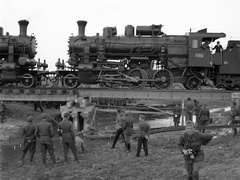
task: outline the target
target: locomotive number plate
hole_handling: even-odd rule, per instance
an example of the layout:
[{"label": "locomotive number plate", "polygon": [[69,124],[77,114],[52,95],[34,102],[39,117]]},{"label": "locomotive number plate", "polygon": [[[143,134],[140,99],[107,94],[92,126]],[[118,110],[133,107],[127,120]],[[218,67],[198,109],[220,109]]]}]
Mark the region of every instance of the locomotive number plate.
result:
[{"label": "locomotive number plate", "polygon": [[202,53],[195,53],[195,57],[198,58],[203,58],[204,56],[204,54]]}]

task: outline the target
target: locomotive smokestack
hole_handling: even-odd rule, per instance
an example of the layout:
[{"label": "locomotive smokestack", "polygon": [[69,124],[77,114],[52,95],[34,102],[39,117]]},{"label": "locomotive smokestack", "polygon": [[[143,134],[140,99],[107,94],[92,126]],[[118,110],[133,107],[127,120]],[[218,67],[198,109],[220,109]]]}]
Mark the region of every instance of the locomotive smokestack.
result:
[{"label": "locomotive smokestack", "polygon": [[0,27],[0,37],[3,36],[3,29],[4,28]]},{"label": "locomotive smokestack", "polygon": [[19,21],[18,21],[20,28],[20,35],[18,36],[27,36],[27,27],[29,23],[27,20],[21,20]]},{"label": "locomotive smokestack", "polygon": [[82,36],[81,37],[85,36],[85,27],[87,23],[87,21],[77,21],[78,27],[78,36]]}]

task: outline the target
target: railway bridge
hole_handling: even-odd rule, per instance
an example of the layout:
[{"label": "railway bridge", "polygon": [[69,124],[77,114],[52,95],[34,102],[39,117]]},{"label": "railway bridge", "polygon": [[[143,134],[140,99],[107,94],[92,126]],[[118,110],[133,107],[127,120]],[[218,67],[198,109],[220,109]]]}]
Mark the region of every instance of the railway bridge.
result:
[{"label": "railway bridge", "polygon": [[191,97],[195,99],[208,100],[231,100],[234,94],[239,94],[240,92],[235,92],[223,90],[184,90],[180,89],[168,90],[143,89],[113,89],[91,88],[72,89],[60,88],[35,88],[27,89],[23,88],[5,87],[0,89],[0,100],[5,101],[66,101],[70,101],[78,98],[79,97],[99,98],[112,99],[135,99],[133,100],[143,99],[151,101],[158,100],[170,100],[168,99],[179,100],[186,99],[187,97]]}]

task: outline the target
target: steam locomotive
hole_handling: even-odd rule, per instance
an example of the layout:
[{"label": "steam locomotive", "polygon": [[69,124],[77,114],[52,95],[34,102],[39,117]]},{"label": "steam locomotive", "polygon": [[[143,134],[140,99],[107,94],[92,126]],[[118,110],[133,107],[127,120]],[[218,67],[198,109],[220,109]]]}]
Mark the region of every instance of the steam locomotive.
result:
[{"label": "steam locomotive", "polygon": [[221,38],[227,37],[225,33],[209,33],[206,28],[195,32],[190,32],[183,35],[166,35],[162,30],[163,25],[137,26],[135,35],[135,28],[131,25],[126,26],[124,35],[118,37],[116,27],[104,27],[102,37],[98,33],[94,36],[85,36],[86,21],[78,21],[78,35],[69,37],[69,58],[68,62],[72,70],[62,72],[64,87],[73,88],[83,84],[97,84],[109,88],[122,88],[126,87],[135,88],[147,88],[168,89],[172,87],[174,83],[180,83],[187,89],[192,90],[196,90],[203,86],[212,86],[217,88],[236,89],[240,89],[240,41],[234,40],[229,41],[226,49],[219,53],[213,53],[208,46],[207,48],[202,45],[206,42],[212,43]]},{"label": "steam locomotive", "polygon": [[[36,53],[37,43],[36,39],[34,35],[28,36],[27,33],[27,27],[29,23],[27,20],[21,20],[18,22],[20,27],[20,32],[19,36],[13,36],[8,33],[5,35],[3,35],[3,29],[4,28],[0,27],[0,86],[11,84],[16,84],[27,88],[39,85],[41,84],[42,78],[44,75],[44,71],[48,66],[45,61],[42,64],[39,59],[38,62],[34,59]],[[42,72],[41,67],[43,70]]]},{"label": "steam locomotive", "polygon": [[227,37],[224,33],[208,33],[206,28],[196,32],[190,32],[183,35],[166,35],[162,30],[163,25],[137,26],[135,33],[135,28],[131,25],[126,25],[124,35],[118,36],[116,27],[104,27],[102,37],[98,33],[94,36],[85,36],[86,21],[78,21],[78,36],[69,36],[69,53],[68,68],[67,70],[64,61],[55,63],[57,70],[53,72],[46,71],[48,66],[45,61],[42,63],[34,59],[36,53],[37,43],[34,35],[27,36],[27,27],[29,22],[25,20],[19,21],[20,31],[20,36],[3,35],[3,28],[0,27],[0,86],[8,84],[15,84],[27,88],[39,86],[43,86],[43,82],[50,81],[52,85],[56,84],[66,88],[76,88],[82,84],[96,84],[105,88],[147,88],[168,89],[172,87],[174,83],[180,83],[187,89],[192,90],[196,90],[203,86],[210,86],[218,88],[233,89],[240,89],[240,40],[234,40],[229,41],[226,49],[219,53],[214,53],[206,46],[202,43],[207,41],[212,43],[221,38]]}]

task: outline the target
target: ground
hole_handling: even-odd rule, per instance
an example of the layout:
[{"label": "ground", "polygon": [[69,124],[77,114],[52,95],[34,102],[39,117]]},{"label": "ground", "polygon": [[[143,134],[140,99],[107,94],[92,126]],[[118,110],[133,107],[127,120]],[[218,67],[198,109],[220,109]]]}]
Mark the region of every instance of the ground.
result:
[{"label": "ground", "polygon": [[[112,140],[86,140],[86,152],[82,152],[78,155],[80,160],[79,164],[75,163],[72,154],[69,154],[71,164],[67,165],[63,163],[63,153],[61,149],[55,149],[55,153],[57,161],[56,167],[54,167],[50,159],[48,159],[48,168],[42,166],[40,153],[36,153],[34,165],[30,166],[29,162],[29,155],[27,155],[25,166],[20,166],[19,159],[6,162],[1,162],[1,168],[0,170],[1,180],[52,180],[56,179],[71,180],[116,180],[120,179],[133,180],[179,180],[186,179],[186,173],[183,167],[183,160],[182,155],[177,146],[178,140],[182,132],[168,132],[151,135],[149,142],[149,156],[145,157],[143,151],[140,158],[135,157],[137,141],[132,139],[132,153],[125,152],[123,143],[118,142],[115,149],[110,149]],[[208,130],[208,132],[214,133],[215,137],[207,146],[203,147],[205,154],[204,166],[200,172],[200,180],[239,180],[240,174],[240,170],[239,166],[240,162],[240,136],[233,137],[231,131],[226,130]],[[19,136],[18,132],[26,123],[26,117],[31,114],[35,119],[34,123],[39,122],[42,113],[33,111],[33,107],[29,104],[17,103],[8,103],[7,106],[9,113],[7,119],[1,126],[0,137],[5,136],[13,140]],[[214,124],[226,124],[229,120],[229,112],[222,112],[220,115],[219,112],[211,114],[214,119]],[[206,101],[210,108],[223,108],[231,104],[231,102],[225,101]],[[114,121],[115,114],[103,113],[96,116],[97,121]],[[58,110],[53,109],[43,111],[53,117],[59,113]],[[10,142],[5,140],[0,142],[2,145]],[[14,131],[9,130],[11,125],[15,126]]]}]

